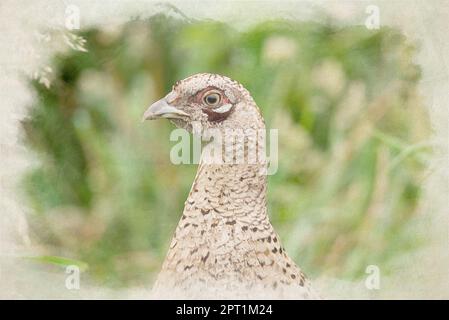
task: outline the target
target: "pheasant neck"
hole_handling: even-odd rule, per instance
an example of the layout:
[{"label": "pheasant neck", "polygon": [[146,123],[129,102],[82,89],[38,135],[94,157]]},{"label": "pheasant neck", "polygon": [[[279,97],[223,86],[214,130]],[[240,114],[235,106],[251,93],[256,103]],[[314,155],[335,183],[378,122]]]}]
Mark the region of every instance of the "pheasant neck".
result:
[{"label": "pheasant neck", "polygon": [[[184,214],[192,218],[196,217],[203,221],[202,217],[208,213],[212,212],[216,219],[224,219],[228,222],[232,223],[232,219],[238,220],[243,223],[246,221],[248,223],[256,218],[258,220],[265,217],[266,213],[266,200],[267,184],[265,172],[266,168],[266,163],[256,163],[250,160],[248,149],[239,144],[234,144],[232,148],[227,149],[223,148],[222,156],[217,157],[211,149],[217,150],[218,148],[212,144],[207,145],[203,152],[195,180],[193,184],[186,203]],[[239,154],[244,156],[240,159]]]},{"label": "pheasant neck", "polygon": [[189,281],[193,275],[202,279],[218,279],[224,274],[233,279],[239,279],[244,276],[241,272],[232,271],[231,265],[240,266],[243,271],[248,260],[254,259],[254,247],[256,239],[270,237],[274,232],[267,215],[266,199],[267,185],[266,176],[264,172],[265,165],[244,163],[238,164],[223,163],[219,164],[210,163],[207,159],[207,153],[204,153],[194,182],[185,204],[184,212],[178,225],[171,243],[170,248],[163,266],[163,271],[158,280],[158,285],[166,285],[172,281],[173,274],[177,274],[179,282]]}]

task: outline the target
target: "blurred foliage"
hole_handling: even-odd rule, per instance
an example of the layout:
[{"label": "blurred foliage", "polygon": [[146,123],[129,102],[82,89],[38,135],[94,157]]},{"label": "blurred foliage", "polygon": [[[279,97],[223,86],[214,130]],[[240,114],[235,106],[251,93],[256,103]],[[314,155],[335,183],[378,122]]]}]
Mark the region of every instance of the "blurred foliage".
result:
[{"label": "blurred foliage", "polygon": [[66,268],[70,266],[75,266],[80,270],[78,271],[83,272],[88,269],[88,265],[84,262],[66,258],[62,257],[52,256],[37,256],[33,257],[27,257],[25,258],[32,261],[41,262],[47,265],[53,265],[62,267]]},{"label": "blurred foliage", "polygon": [[35,80],[31,83],[38,99],[23,124],[26,142],[39,159],[24,180],[27,196],[34,209],[31,221],[33,233],[43,246],[43,254],[68,257],[88,263],[90,276],[109,286],[128,286],[151,282],[158,272],[196,171],[196,165],[174,166],[169,161],[171,123],[164,121],[141,124],[140,119],[148,104],[166,94],[174,82],[194,73],[205,72],[224,74],[241,82],[252,94],[264,114],[269,128],[279,128],[280,141],[279,170],[269,181],[269,204],[271,218],[290,254],[312,276],[325,275],[348,279],[357,279],[363,276],[367,265],[376,264],[386,273],[397,258],[420,247],[424,240],[413,229],[421,222],[417,212],[421,181],[430,150],[426,141],[429,131],[426,114],[417,92],[420,70],[413,62],[415,46],[393,29],[368,30],[363,27],[341,27],[336,23],[319,24],[314,22],[266,21],[241,31],[216,21],[191,21],[159,14],[145,20],[136,19],[122,26],[84,30],[75,37],[87,50],[73,46],[54,55],[44,81]]}]

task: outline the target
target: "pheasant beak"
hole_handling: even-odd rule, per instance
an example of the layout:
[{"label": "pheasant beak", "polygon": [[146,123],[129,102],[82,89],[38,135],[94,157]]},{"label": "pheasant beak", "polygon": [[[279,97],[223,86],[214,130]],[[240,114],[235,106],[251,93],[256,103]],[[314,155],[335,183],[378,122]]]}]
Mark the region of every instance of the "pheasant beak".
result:
[{"label": "pheasant beak", "polygon": [[188,117],[190,115],[166,102],[166,98],[162,98],[154,103],[145,111],[143,117],[141,121],[158,119],[162,118],[173,119],[178,119]]}]

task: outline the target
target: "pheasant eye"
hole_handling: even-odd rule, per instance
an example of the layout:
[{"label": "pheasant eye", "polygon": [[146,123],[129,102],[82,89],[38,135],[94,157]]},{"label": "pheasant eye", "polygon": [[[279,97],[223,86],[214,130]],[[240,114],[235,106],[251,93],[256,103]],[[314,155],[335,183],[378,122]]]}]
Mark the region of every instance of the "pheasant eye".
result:
[{"label": "pheasant eye", "polygon": [[213,106],[217,105],[220,101],[221,97],[219,93],[213,92],[215,93],[211,93],[207,94],[204,98],[204,101],[207,105],[212,106]]}]

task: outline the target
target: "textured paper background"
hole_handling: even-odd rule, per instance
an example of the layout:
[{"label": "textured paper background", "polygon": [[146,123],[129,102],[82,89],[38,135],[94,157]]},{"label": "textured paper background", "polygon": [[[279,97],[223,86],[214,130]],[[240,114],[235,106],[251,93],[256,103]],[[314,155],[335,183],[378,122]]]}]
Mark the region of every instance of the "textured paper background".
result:
[{"label": "textured paper background", "polygon": [[[420,51],[416,63],[422,67],[423,75],[421,91],[428,109],[434,133],[433,137],[436,147],[434,160],[423,185],[425,192],[421,205],[421,214],[430,216],[429,234],[437,235],[435,243],[419,252],[408,261],[402,261],[393,288],[388,288],[396,298],[449,298],[448,202],[449,186],[449,157],[448,153],[449,135],[449,35],[449,1],[402,1],[190,1],[170,1],[188,16],[226,21],[238,28],[243,28],[262,19],[280,17],[299,19],[319,19],[316,13],[324,11],[350,25],[363,25],[367,16],[365,9],[369,4],[379,5],[381,24],[400,28],[406,36],[420,44]],[[34,245],[29,238],[26,219],[27,208],[21,200],[21,192],[17,184],[23,170],[32,164],[32,158],[20,143],[19,121],[26,113],[26,107],[34,99],[26,84],[26,76],[44,64],[49,53],[39,40],[39,30],[46,28],[59,28],[64,26],[66,6],[72,4],[80,7],[81,27],[95,24],[110,28],[136,16],[145,17],[162,10],[161,6],[151,1],[89,1],[25,1],[3,0],[0,4],[0,86],[1,90],[0,109],[1,113],[0,142],[1,161],[0,170],[0,298],[53,297],[141,297],[147,291],[139,289],[122,292],[107,291],[93,287],[75,293],[67,291],[61,295],[65,275],[46,277],[32,271],[16,257],[32,253]],[[346,283],[333,279],[318,279],[319,283],[335,296],[348,297],[368,297],[362,283]],[[58,283],[54,291],[49,283]]]}]

